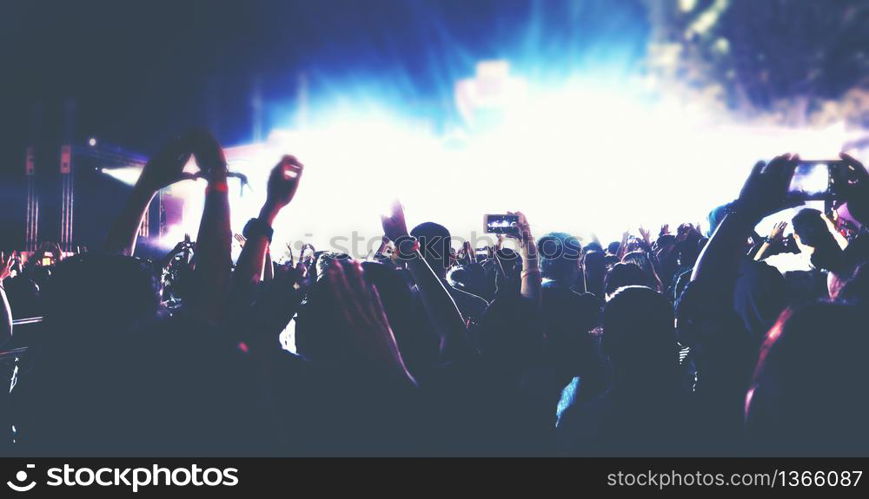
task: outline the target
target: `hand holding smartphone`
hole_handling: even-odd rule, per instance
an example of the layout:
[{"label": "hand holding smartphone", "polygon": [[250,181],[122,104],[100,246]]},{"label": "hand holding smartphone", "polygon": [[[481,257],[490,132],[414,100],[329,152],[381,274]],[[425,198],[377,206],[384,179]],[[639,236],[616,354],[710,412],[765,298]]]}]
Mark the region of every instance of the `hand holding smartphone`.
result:
[{"label": "hand holding smartphone", "polygon": [[842,195],[840,186],[848,182],[848,170],[846,162],[842,160],[801,160],[796,167],[789,186],[788,197],[795,201],[809,201],[818,200],[833,201]]}]

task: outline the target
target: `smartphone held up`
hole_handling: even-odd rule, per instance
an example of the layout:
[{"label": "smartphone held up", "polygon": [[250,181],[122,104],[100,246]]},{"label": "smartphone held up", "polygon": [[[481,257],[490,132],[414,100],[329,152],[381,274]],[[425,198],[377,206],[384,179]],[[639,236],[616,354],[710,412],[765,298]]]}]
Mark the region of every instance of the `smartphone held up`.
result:
[{"label": "smartphone held up", "polygon": [[501,234],[509,236],[518,236],[519,232],[519,215],[503,214],[486,214],[484,217],[484,229],[486,233]]},{"label": "smartphone held up", "polygon": [[842,160],[801,160],[796,167],[789,186],[788,197],[795,201],[834,201],[840,198],[844,192],[844,187],[855,181],[847,163]]}]

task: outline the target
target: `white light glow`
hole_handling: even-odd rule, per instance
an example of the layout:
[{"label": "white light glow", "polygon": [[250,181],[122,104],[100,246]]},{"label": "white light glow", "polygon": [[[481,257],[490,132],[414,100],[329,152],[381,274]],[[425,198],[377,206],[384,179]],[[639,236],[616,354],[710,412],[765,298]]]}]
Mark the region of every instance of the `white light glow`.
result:
[{"label": "white light glow", "polygon": [[803,152],[805,157],[834,158],[846,137],[841,126],[825,131],[743,126],[685,107],[676,102],[649,101],[618,88],[604,88],[579,81],[561,88],[529,95],[518,105],[505,107],[500,125],[449,143],[423,127],[388,113],[359,115],[343,110],[323,120],[327,125],[301,132],[272,135],[269,146],[271,162],[259,164],[263,182],[269,166],[285,153],[296,154],[306,166],[299,194],[275,231],[290,240],[311,240],[321,248],[334,236],[349,237],[354,230],[367,239],[380,237],[379,216],[396,196],[405,206],[409,226],[425,221],[436,221],[448,227],[454,235],[466,238],[482,235],[481,214],[521,210],[527,215],[537,236],[549,231],[567,231],[584,237],[594,232],[604,241],[617,240],[622,232],[642,225],[656,230],[661,224],[702,223],[711,209],[735,198],[755,160],[786,152]]},{"label": "white light glow", "polygon": [[[482,214],[521,210],[527,215],[536,236],[549,231],[566,231],[583,237],[596,233],[604,243],[618,239],[623,231],[643,225],[656,233],[661,224],[704,223],[710,209],[734,199],[755,161],[786,152],[799,152],[804,159],[834,158],[848,137],[843,125],[824,130],[794,129],[746,125],[673,99],[651,98],[636,89],[634,83],[575,79],[552,86],[525,84],[519,100],[500,103],[499,122],[483,129],[435,134],[427,122],[405,118],[400,111],[376,104],[320,106],[311,110],[312,125],[302,130],[274,131],[264,144],[227,149],[230,169],[246,173],[253,189],[241,196],[231,184],[233,230],[240,231],[247,219],[256,215],[264,198],[268,173],[284,154],[294,154],[306,166],[296,198],[276,222],[273,250],[281,253],[286,242],[311,241],[320,249],[349,250],[354,231],[366,242],[357,244],[354,253],[363,257],[380,238],[379,216],[396,197],[405,204],[408,226],[431,220],[447,226],[456,237],[469,238],[483,233]],[[187,199],[182,232],[195,234],[201,212],[204,183],[186,182],[172,188],[173,194]],[[773,220],[758,227],[762,233]]]},{"label": "white light glow", "polygon": [[113,168],[109,169],[105,168],[99,168],[99,172],[117,180],[125,184],[131,185],[135,184],[141,172],[141,167],[123,167],[119,168]]}]

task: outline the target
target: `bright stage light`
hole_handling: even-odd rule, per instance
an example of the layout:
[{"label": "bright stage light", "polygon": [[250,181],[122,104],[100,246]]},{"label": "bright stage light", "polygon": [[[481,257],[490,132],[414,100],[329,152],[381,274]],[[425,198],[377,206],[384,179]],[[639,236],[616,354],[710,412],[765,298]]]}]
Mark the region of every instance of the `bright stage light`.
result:
[{"label": "bright stage light", "polygon": [[[447,226],[458,239],[483,238],[482,214],[521,210],[527,215],[537,236],[549,231],[566,231],[585,238],[594,233],[605,243],[617,239],[625,229],[635,233],[640,224],[656,232],[661,224],[702,223],[711,209],[734,198],[755,161],[785,152],[798,152],[808,159],[833,158],[848,137],[843,126],[817,130],[747,125],[724,115],[645,92],[640,84],[628,79],[583,77],[551,84],[512,79],[515,99],[492,99],[498,105],[497,119],[482,127],[436,132],[426,120],[410,118],[386,96],[372,92],[366,100],[320,102],[310,109],[310,125],[303,129],[273,131],[265,143],[227,149],[230,170],[246,173],[253,188],[242,196],[231,186],[232,226],[238,232],[250,217],[256,216],[265,197],[265,185],[270,170],[284,154],[295,154],[306,166],[297,196],[276,222],[273,250],[279,260],[287,242],[293,244],[297,257],[301,242],[312,242],[319,249],[341,250],[363,258],[375,249],[381,235],[379,217],[396,197],[404,203],[409,226],[432,220]],[[184,182],[172,187],[170,192],[185,199],[184,216],[178,232],[196,234],[202,207],[204,182]],[[771,220],[758,227],[763,233]],[[118,169],[108,174],[120,177]]]},{"label": "bright stage light", "polygon": [[96,146],[97,142],[96,138],[92,137],[88,139],[88,145],[92,147]]},{"label": "bright stage light", "polygon": [[[661,224],[703,223],[710,209],[734,199],[755,160],[790,151],[805,151],[815,157],[834,157],[844,140],[844,129],[838,127],[824,131],[744,126],[721,116],[686,107],[677,102],[649,98],[627,86],[600,85],[591,80],[575,80],[555,88],[532,87],[519,103],[505,105],[500,123],[454,141],[392,111],[355,112],[350,108],[320,110],[321,124],[306,131],[274,135],[270,141],[271,153],[258,167],[263,174],[284,153],[294,153],[307,165],[298,196],[276,228],[276,240],[312,241],[318,246],[341,250],[349,248],[354,230],[365,241],[380,240],[379,216],[393,198],[399,198],[405,206],[410,226],[427,220],[442,223],[461,239],[484,236],[480,221],[482,214],[524,210],[538,236],[549,231],[566,231],[585,237],[594,232],[604,241],[617,240],[625,229],[635,233],[640,224],[656,231]],[[364,256],[369,248],[357,244],[353,254]],[[247,217],[259,207],[249,206]]]},{"label": "bright stage light", "polygon": [[141,167],[133,166],[129,167],[111,168],[99,168],[100,172],[121,182],[128,185],[134,185],[141,173]]}]

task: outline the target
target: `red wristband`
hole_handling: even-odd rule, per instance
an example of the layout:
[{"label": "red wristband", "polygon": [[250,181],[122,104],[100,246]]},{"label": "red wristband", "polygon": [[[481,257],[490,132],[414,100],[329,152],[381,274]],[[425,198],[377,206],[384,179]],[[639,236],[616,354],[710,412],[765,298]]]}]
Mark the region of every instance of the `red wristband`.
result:
[{"label": "red wristband", "polygon": [[228,186],[226,182],[216,182],[212,183],[209,183],[206,189],[206,193],[209,193],[213,191],[224,193],[228,192]]}]

